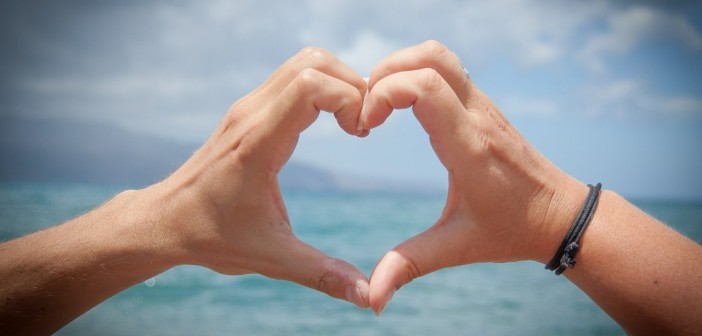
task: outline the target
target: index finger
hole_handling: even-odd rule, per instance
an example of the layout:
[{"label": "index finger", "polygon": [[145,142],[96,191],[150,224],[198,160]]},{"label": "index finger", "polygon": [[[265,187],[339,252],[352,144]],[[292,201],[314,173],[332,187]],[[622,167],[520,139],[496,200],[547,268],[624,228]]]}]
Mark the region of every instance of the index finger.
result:
[{"label": "index finger", "polygon": [[402,109],[412,106],[415,116],[433,141],[444,141],[450,142],[461,138],[460,133],[462,128],[467,125],[470,112],[463,107],[455,93],[441,76],[433,69],[426,68],[418,70],[396,73],[388,76],[377,82],[375,86],[368,94],[366,98],[364,111],[360,117],[364,128],[371,129],[380,125],[387,119],[394,109]]},{"label": "index finger", "polygon": [[403,49],[396,52],[387,57],[377,64],[371,74],[368,85],[371,90],[377,82],[389,75],[400,72],[416,70],[424,68],[429,68],[433,69],[440,74],[453,90],[464,106],[468,103],[471,91],[472,83],[457,55],[445,46],[437,41],[430,40],[415,46]]},{"label": "index finger", "polygon": [[360,92],[362,96],[365,95],[367,84],[352,68],[342,62],[331,53],[325,49],[309,46],[304,48],[294,56],[288,60],[273,73],[261,87],[274,92],[280,92],[292,82],[300,73],[306,69],[313,69],[330,76],[345,82],[353,86]]}]

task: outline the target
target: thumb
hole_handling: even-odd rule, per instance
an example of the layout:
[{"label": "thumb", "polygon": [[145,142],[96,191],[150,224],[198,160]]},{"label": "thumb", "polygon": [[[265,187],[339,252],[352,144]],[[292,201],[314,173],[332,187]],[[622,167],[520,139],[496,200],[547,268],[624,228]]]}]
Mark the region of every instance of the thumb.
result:
[{"label": "thumb", "polygon": [[327,294],[332,297],[348,301],[361,308],[369,308],[369,284],[367,278],[358,268],[347,262],[327,255],[321,251],[293,236],[288,242],[282,252],[277,254],[281,257],[276,263],[280,270],[265,275],[280,279],[288,280]]},{"label": "thumb", "polygon": [[397,289],[417,278],[452,264],[444,255],[446,250],[442,246],[445,241],[443,236],[444,232],[439,225],[434,225],[426,231],[402,243],[385,254],[376,266],[371,276],[369,297],[371,309],[378,315],[383,311]]}]

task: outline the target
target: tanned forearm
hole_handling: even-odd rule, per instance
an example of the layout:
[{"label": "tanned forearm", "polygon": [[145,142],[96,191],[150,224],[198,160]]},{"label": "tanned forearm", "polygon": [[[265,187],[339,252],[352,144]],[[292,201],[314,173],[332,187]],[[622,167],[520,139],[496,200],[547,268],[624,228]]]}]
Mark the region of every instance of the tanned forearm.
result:
[{"label": "tanned forearm", "polygon": [[146,232],[148,225],[143,209],[134,208],[135,192],[126,192],[93,211],[61,225],[20,238],[0,245],[0,317],[0,329],[5,333],[15,335],[27,335],[50,334],[107,298],[133,285],[165,271],[169,267],[158,251],[158,244]]},{"label": "tanned forearm", "polygon": [[579,287],[631,334],[683,335],[696,334],[702,330],[702,288],[702,247],[656,220],[612,192],[603,192],[598,208],[582,239],[581,248],[577,256],[577,265],[563,274]]}]

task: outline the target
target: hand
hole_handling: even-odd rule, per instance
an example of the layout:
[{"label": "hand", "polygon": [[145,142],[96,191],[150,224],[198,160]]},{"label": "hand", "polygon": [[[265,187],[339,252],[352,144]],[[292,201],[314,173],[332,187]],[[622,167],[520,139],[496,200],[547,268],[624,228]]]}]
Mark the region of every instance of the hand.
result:
[{"label": "hand", "polygon": [[402,243],[387,253],[378,263],[371,277],[370,304],[375,313],[380,313],[397,289],[416,278],[442,268],[478,262],[504,262],[522,260],[535,260],[547,263],[565,234],[566,227],[575,216],[587,190],[585,186],[565,174],[540,154],[525,140],[486,96],[480,92],[464,71],[459,59],[439,42],[430,41],[392,54],[376,66],[369,79],[369,89],[361,122],[364,129],[371,129],[382,124],[394,109],[413,107],[414,114],[430,137],[431,145],[449,174],[449,190],[444,211],[436,223],[424,232]]},{"label": "hand", "polygon": [[326,293],[333,297],[347,300],[363,308],[368,307],[368,282],[363,273],[349,263],[328,256],[297,238],[293,233],[278,183],[277,174],[292,154],[301,132],[314,122],[321,110],[333,112],[341,128],[352,135],[364,136],[369,133],[357,131],[358,119],[366,89],[364,80],[326,51],[314,48],[306,48],[284,64],[261,86],[234,104],[206,143],[185,164],[166,180],[146,190],[158,200],[156,204],[168,218],[159,222],[165,223],[163,239],[175,247],[174,264],[198,264],[225,274],[259,273],[272,278],[289,280]]}]

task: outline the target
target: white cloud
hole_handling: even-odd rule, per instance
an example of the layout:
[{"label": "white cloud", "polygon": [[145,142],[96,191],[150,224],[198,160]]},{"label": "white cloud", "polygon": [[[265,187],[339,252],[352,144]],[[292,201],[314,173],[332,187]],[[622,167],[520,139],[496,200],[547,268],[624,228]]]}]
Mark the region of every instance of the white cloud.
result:
[{"label": "white cloud", "polygon": [[702,100],[696,97],[686,96],[667,96],[658,92],[645,81],[640,79],[623,79],[604,82],[583,89],[584,95],[579,98],[579,106],[588,114],[594,116],[602,115],[639,118],[664,117],[702,117]]},{"label": "white cloud", "polygon": [[696,97],[684,96],[679,96],[670,98],[662,104],[663,110],[666,114],[688,116],[693,115],[702,116],[702,100]]},{"label": "white cloud", "polygon": [[40,94],[53,95],[97,95],[114,99],[127,99],[145,95],[156,96],[165,99],[172,99],[187,94],[191,94],[195,92],[202,92],[208,85],[202,78],[182,77],[174,76],[166,77],[132,74],[128,74],[120,76],[93,78],[80,77],[72,78],[53,78],[25,81],[25,85]]},{"label": "white cloud", "polygon": [[597,89],[590,91],[593,93],[589,97],[596,101],[603,103],[610,103],[630,99],[642,92],[643,82],[631,79],[623,79],[600,85],[599,84]]},{"label": "white cloud", "polygon": [[[11,106],[22,97],[23,110],[61,117],[67,113],[118,122],[127,126],[178,138],[188,133],[184,115],[217,121],[229,105],[260,84],[272,71],[306,44],[313,44],[329,49],[363,76],[368,75],[376,62],[396,50],[432,38],[442,41],[455,51],[475,73],[501,62],[518,68],[499,73],[509,79],[496,85],[499,95],[509,98],[505,110],[524,115],[547,115],[560,113],[567,100],[581,100],[583,109],[598,115],[607,105],[621,104],[620,111],[636,111],[635,105],[648,110],[647,101],[656,88],[644,86],[642,81],[599,76],[572,78],[574,89],[549,96],[547,87],[533,93],[541,83],[520,81],[521,72],[542,71],[570,64],[577,56],[582,60],[580,72],[607,65],[606,55],[620,54],[624,57],[642,43],[653,38],[672,39],[692,50],[702,50],[702,37],[682,14],[642,6],[616,6],[605,1],[573,2],[512,0],[455,2],[417,1],[310,1],[302,3],[275,3],[221,0],[214,2],[144,3],[113,7],[57,6],[62,14],[45,13],[46,17],[29,15],[18,31],[27,33],[15,38],[22,50],[18,54],[35,61],[25,63],[11,59],[1,74],[0,83],[11,88],[3,105]],[[668,97],[657,97],[653,103],[661,111],[677,111],[675,115],[694,115],[699,97],[672,94]],[[321,121],[317,136],[337,136],[335,121]],[[389,120],[388,127],[405,118],[412,118],[408,112]],[[195,138],[209,130],[204,125]],[[584,95],[577,90],[586,87]],[[601,30],[594,26],[605,23]],[[2,29],[6,34],[14,29]]]},{"label": "white cloud", "polygon": [[514,0],[510,1],[488,1],[465,3],[462,8],[453,12],[448,19],[452,22],[455,44],[460,46],[464,54],[480,63],[502,57],[508,57],[525,67],[542,66],[561,59],[568,53],[574,36],[595,17],[601,15],[606,9],[598,2],[572,2],[568,3],[544,1],[533,1]]},{"label": "white cloud", "polygon": [[303,27],[301,40],[307,43],[319,44],[334,50],[348,50],[347,45],[357,43],[358,38],[363,35],[380,37],[392,47],[406,47],[428,39],[439,39],[477,65],[505,56],[527,67],[543,65],[564,58],[570,47],[569,42],[582,26],[587,25],[594,17],[603,16],[607,9],[603,2],[585,2],[565,3],[554,1],[535,1],[521,0],[453,2],[419,1],[396,1],[379,2],[349,1],[311,1],[307,3],[311,16]]},{"label": "white cloud", "polygon": [[374,32],[366,30],[361,30],[355,37],[352,44],[347,48],[343,49],[337,53],[337,57],[360,73],[360,76],[367,77],[375,65],[385,57],[400,48],[395,41],[383,38]]},{"label": "white cloud", "polygon": [[603,58],[609,55],[620,55],[631,51],[645,41],[653,39],[670,39],[678,41],[692,50],[702,50],[702,36],[682,14],[671,14],[658,9],[640,6],[633,6],[619,10],[609,10],[606,19],[606,28],[603,32],[594,34],[589,38],[580,54],[579,58],[589,66],[591,70],[598,72],[604,71],[606,66]]},{"label": "white cloud", "polygon": [[[202,141],[212,130],[230,105],[263,82],[279,65],[307,44],[327,48],[365,77],[377,61],[396,50],[435,38],[451,48],[480,80],[481,88],[511,117],[567,119],[570,114],[589,114],[605,122],[611,114],[625,119],[644,118],[654,121],[694,117],[693,126],[702,121],[702,96],[698,92],[702,69],[693,59],[702,49],[702,36],[690,21],[701,13],[685,13],[675,7],[639,5],[606,1],[537,1],[525,0],[477,1],[393,0],[385,1],[219,1],[117,2],[86,6],[79,2],[46,3],[41,6],[18,5],[22,13],[0,12],[0,40],[6,42],[0,57],[0,113],[32,113],[47,117],[96,120],[180,141]],[[398,173],[419,179],[444,171],[427,142],[426,135],[409,111],[398,111],[368,138],[361,142],[340,130],[333,115],[325,113],[302,136],[295,155],[307,161],[338,170],[361,168],[366,172],[388,176]],[[666,78],[654,78],[653,72],[608,71],[614,56],[623,61],[635,59],[644,66],[658,67],[659,73],[671,70]],[[668,49],[652,58],[645,47],[658,42]],[[689,75],[683,80],[674,79],[676,72]],[[675,60],[671,54],[686,54]]]},{"label": "white cloud", "polygon": [[[370,73],[375,65],[391,53],[400,48],[395,41],[380,36],[377,32],[366,30],[360,30],[353,38],[351,44],[335,53],[340,60],[355,70],[363,77],[367,77]],[[329,116],[323,115],[318,118],[316,122],[305,131],[306,136],[310,139],[321,139],[342,138],[348,136],[344,132],[340,130],[334,118]],[[395,126],[400,124],[400,120],[406,118],[411,118],[410,113],[401,113],[405,111],[396,111],[386,122],[383,126],[386,128]],[[324,7],[327,10],[334,7]]]}]

